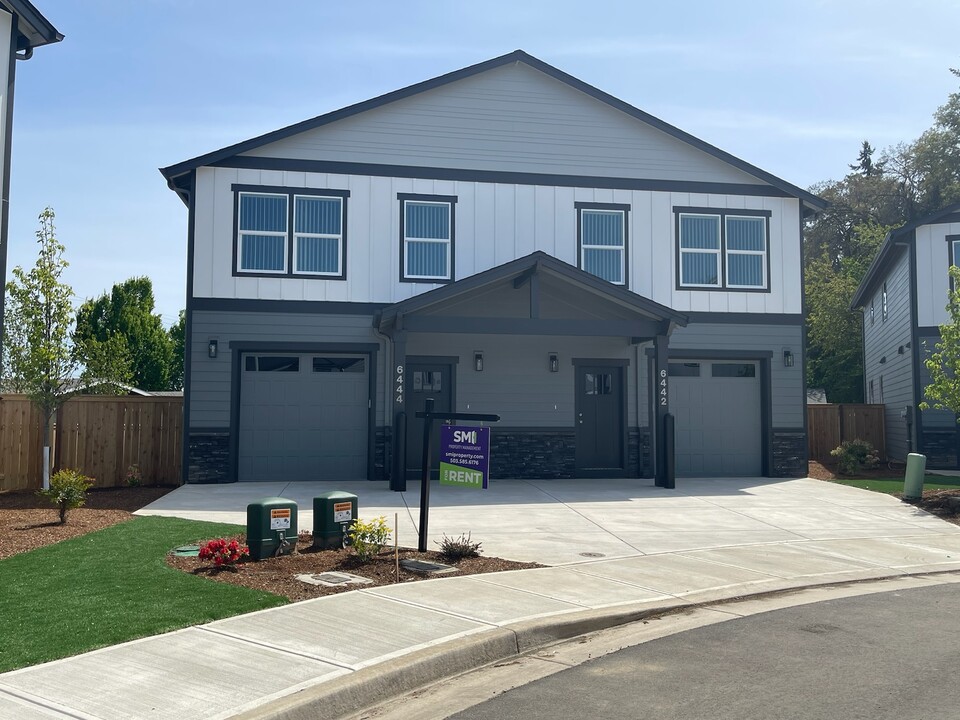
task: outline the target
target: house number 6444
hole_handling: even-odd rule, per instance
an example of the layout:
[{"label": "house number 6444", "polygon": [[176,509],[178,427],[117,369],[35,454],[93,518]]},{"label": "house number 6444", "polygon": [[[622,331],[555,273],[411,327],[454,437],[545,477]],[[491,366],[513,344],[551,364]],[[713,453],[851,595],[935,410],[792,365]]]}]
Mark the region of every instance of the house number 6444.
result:
[{"label": "house number 6444", "polygon": [[659,371],[659,405],[664,407],[668,406],[667,372],[664,368]]},{"label": "house number 6444", "polygon": [[404,401],[404,383],[403,381],[404,365],[396,365],[396,373],[395,382],[396,386],[395,390],[396,396],[396,405],[402,405]]}]

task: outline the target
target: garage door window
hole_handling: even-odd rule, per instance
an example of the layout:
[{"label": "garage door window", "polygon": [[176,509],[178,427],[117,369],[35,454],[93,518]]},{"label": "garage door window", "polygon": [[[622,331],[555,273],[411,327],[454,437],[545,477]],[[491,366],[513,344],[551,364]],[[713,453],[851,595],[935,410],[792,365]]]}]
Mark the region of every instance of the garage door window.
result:
[{"label": "garage door window", "polygon": [[318,357],[317,357],[314,357],[312,362],[313,372],[328,373],[361,373],[365,372],[365,360],[361,358]]},{"label": "garage door window", "polygon": [[754,378],[756,375],[756,365],[749,363],[744,364],[732,363],[714,363],[712,366],[712,377],[719,377],[742,378]]},{"label": "garage door window", "polygon": [[669,363],[668,368],[668,374],[672,377],[700,377],[700,363]]},{"label": "garage door window", "polygon": [[248,356],[245,360],[245,371],[266,372],[299,372],[300,368],[300,358],[287,356]]}]

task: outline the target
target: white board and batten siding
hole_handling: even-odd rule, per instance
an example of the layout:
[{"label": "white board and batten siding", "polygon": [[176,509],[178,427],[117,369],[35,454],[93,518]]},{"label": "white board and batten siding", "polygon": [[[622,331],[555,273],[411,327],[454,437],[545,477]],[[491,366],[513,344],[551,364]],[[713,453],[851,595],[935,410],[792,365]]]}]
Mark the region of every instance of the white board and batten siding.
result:
[{"label": "white board and batten siding", "polygon": [[[948,270],[950,259],[946,237],[952,235],[960,235],[960,222],[925,225],[916,228],[917,298],[917,318],[919,327],[936,326],[950,322],[946,308],[949,289],[949,277]],[[956,258],[954,262],[960,262],[960,258]]]},{"label": "white board and batten siding", "polygon": [[[194,294],[198,297],[287,300],[394,303],[434,288],[434,284],[400,282],[400,214],[398,193],[456,196],[455,279],[461,279],[540,250],[572,265],[577,265],[576,202],[629,204],[628,279],[630,290],[680,311],[707,312],[801,313],[799,201],[793,198],[765,197],[447,181],[228,168],[199,168],[197,178],[196,244],[194,256]],[[286,277],[246,277],[234,275],[234,184],[274,187],[349,190],[347,217],[347,271],[345,280]],[[675,207],[764,210],[771,212],[769,244],[770,292],[694,291],[676,289]]]}]

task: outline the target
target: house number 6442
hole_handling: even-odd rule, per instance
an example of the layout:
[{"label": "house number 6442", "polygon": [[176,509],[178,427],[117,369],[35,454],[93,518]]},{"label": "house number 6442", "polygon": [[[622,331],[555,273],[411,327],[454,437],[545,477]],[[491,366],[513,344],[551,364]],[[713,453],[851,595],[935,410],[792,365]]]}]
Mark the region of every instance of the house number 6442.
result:
[{"label": "house number 6442", "polygon": [[664,407],[668,406],[667,372],[664,368],[659,371],[659,405]]}]

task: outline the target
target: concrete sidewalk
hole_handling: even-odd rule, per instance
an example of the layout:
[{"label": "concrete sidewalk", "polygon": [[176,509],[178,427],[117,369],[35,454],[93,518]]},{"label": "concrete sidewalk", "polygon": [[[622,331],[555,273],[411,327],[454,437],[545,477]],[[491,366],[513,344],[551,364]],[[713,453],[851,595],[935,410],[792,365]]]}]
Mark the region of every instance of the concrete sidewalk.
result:
[{"label": "concrete sidewalk", "polygon": [[[470,531],[488,555],[541,562],[553,567],[460,578],[456,577],[349,592],[220,621],[0,675],[0,718],[122,718],[333,717],[442,677],[522,653],[555,640],[641,618],[648,613],[746,595],[832,583],[960,570],[960,529],[890,497],[815,480],[682,480],[671,492],[638,480],[500,481],[484,494],[443,488],[432,490],[431,539]],[[185,486],[140,512],[245,523],[245,503],[266,495],[283,495],[300,503],[300,529],[309,529],[311,498],[318,492],[339,488],[359,494],[361,518],[398,513],[401,544],[415,544],[418,493],[390,493],[382,483]]]}]

